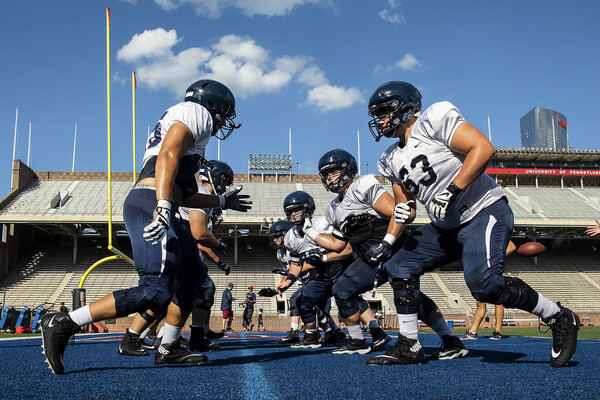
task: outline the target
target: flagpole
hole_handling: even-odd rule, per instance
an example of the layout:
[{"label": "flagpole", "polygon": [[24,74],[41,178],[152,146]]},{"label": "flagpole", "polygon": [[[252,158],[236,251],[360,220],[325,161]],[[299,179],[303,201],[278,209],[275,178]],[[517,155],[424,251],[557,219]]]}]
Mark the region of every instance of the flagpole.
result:
[{"label": "flagpole", "polygon": [[[11,166],[11,171],[12,171],[14,164],[16,149],[17,132],[18,118],[18,107],[17,105],[16,110],[15,124],[14,133],[13,150]],[[12,189],[14,174],[11,173],[11,189]]]},{"label": "flagpole", "polygon": [[133,182],[136,183],[136,114],[135,97],[135,93],[137,85],[136,80],[136,76],[135,72],[132,72],[132,119],[133,141]]},{"label": "flagpole", "polygon": [[30,119],[29,124],[29,128],[28,143],[27,160],[27,164],[29,167],[30,163],[30,151],[31,133],[32,122]]},{"label": "flagpole", "polygon": [[357,134],[358,152],[358,174],[360,177],[361,173],[361,163],[360,144],[360,135],[358,127],[357,129]]},{"label": "flagpole", "polygon": [[76,148],[77,128],[77,121],[75,124],[74,141],[73,148],[72,167],[72,174],[74,171],[75,160]]}]

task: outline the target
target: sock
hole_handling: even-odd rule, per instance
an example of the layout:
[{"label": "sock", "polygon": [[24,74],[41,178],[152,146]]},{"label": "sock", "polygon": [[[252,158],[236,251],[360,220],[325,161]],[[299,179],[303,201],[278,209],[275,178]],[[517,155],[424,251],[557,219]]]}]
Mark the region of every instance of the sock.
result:
[{"label": "sock", "polygon": [[157,337],[162,339],[164,333],[163,328],[162,326],[157,335]]},{"label": "sock", "polygon": [[312,334],[317,332],[317,329],[306,329],[306,334]]},{"label": "sock", "polygon": [[299,324],[297,323],[291,323],[291,329],[295,331],[297,331],[299,328]]},{"label": "sock", "polygon": [[69,312],[69,316],[77,325],[82,326],[92,323],[93,321],[91,314],[90,315],[89,305],[80,308],[76,310]]},{"label": "sock", "polygon": [[537,304],[535,308],[531,313],[540,317],[543,319],[546,319],[554,315],[560,311],[560,308],[554,303],[542,295],[538,293],[538,300]]},{"label": "sock", "polygon": [[337,331],[339,328],[339,326],[332,320],[330,320],[329,325],[333,331]]},{"label": "sock", "polygon": [[348,331],[349,335],[352,339],[363,340],[364,340],[364,338],[360,324],[356,324],[358,325],[347,326]]},{"label": "sock", "polygon": [[369,329],[375,329],[380,327],[376,320],[377,319],[372,319],[374,320],[369,321],[368,326]]},{"label": "sock", "polygon": [[181,336],[181,332],[183,327],[174,326],[167,323],[166,322],[162,330],[163,331],[163,335],[161,345],[165,346],[171,344]]},{"label": "sock", "polygon": [[130,328],[126,329],[130,332],[128,333],[132,333],[131,334],[140,336],[140,334],[139,333],[135,331]]},{"label": "sock", "polygon": [[329,324],[325,324],[323,327],[324,332],[327,332],[331,330],[332,329],[330,325]]},{"label": "sock", "polygon": [[146,328],[140,335],[140,339],[145,339],[147,337],[151,330],[150,328]]},{"label": "sock", "polygon": [[442,317],[435,322],[429,327],[434,330],[438,335],[441,338],[447,335],[452,336],[453,336],[453,334],[448,325],[445,319]]},{"label": "sock", "polygon": [[418,339],[418,313],[412,314],[398,314],[399,328],[399,333],[408,338],[416,340]]}]

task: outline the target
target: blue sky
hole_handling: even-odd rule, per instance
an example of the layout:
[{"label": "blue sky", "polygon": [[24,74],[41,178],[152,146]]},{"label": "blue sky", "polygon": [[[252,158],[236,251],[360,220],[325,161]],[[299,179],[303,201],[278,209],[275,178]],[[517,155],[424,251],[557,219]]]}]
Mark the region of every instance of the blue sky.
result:
[{"label": "blue sky", "polygon": [[[569,7],[562,1],[413,1],[379,0],[360,1],[320,0],[190,0],[36,1],[24,0],[2,3],[0,18],[2,88],[0,98],[0,134],[5,145],[0,148],[0,193],[9,193],[16,106],[19,110],[16,158],[27,161],[29,124],[31,120],[30,167],[35,170],[71,171],[74,133],[77,122],[75,171],[107,171],[105,6],[111,8],[112,171],[132,171],[131,73],[136,70],[138,87],[136,92],[137,168],[139,172],[148,125],[152,128],[165,109],[182,99],[185,88],[196,79],[214,78],[228,85],[237,97],[237,120],[244,125],[220,146],[221,159],[228,162],[236,172],[246,173],[249,153],[288,153],[288,130],[291,125],[293,161],[301,173],[315,173],[319,156],[333,148],[344,148],[357,156],[357,130],[360,130],[361,171],[373,173],[379,155],[391,143],[384,138],[377,144],[368,131],[367,100],[377,86],[391,80],[407,80],[422,90],[424,107],[444,99],[456,104],[468,121],[487,135],[490,115],[492,140],[496,146],[520,146],[519,118],[536,106],[555,110],[567,116],[571,147],[600,149],[600,136],[597,128],[600,58],[598,50],[600,2],[584,1]],[[210,141],[207,158],[217,158],[217,139]]]}]

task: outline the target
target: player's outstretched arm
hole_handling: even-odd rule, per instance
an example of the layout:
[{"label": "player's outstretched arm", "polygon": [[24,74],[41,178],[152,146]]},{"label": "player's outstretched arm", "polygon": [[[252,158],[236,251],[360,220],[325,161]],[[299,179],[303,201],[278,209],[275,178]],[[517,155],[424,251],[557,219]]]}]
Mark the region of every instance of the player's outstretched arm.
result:
[{"label": "player's outstretched arm", "polygon": [[587,234],[591,236],[595,236],[599,234],[600,234],[600,222],[597,218],[596,221],[595,219],[596,225],[588,226],[586,229],[586,234]]}]

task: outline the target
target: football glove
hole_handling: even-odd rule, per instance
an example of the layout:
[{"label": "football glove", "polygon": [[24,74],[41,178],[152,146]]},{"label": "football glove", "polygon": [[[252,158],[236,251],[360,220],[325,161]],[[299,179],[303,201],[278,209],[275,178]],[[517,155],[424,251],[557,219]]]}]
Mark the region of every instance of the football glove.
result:
[{"label": "football glove", "polygon": [[169,227],[171,212],[171,203],[166,200],[158,200],[157,205],[153,213],[153,221],[145,227],[144,230],[143,236],[146,241],[149,241],[153,244],[160,242],[166,233]]},{"label": "football glove", "polygon": [[318,249],[310,249],[304,256],[304,260],[310,264],[311,264],[311,261],[315,261],[327,263],[327,254],[324,253]]},{"label": "football glove", "polygon": [[239,185],[236,189],[223,195],[219,195],[219,207],[223,209],[229,209],[237,211],[245,212],[251,208],[252,202],[247,200],[251,196],[247,195],[241,195],[237,194],[242,190],[242,185]]},{"label": "football glove", "polygon": [[258,292],[259,296],[266,297],[272,297],[276,295],[277,293],[274,289],[270,288],[263,288]]},{"label": "football glove", "polygon": [[217,264],[218,267],[225,272],[225,275],[229,275],[230,273],[230,268],[228,264],[223,261],[220,260]]},{"label": "football glove", "polygon": [[223,255],[227,255],[227,244],[221,239],[223,238],[219,238],[220,243],[218,247],[215,249],[218,251]]},{"label": "football glove", "polygon": [[309,218],[305,218],[304,224],[303,225],[302,230],[306,236],[307,236],[314,241],[317,237],[320,234],[313,228],[312,223]]},{"label": "football glove", "polygon": [[440,193],[433,197],[430,209],[435,218],[441,221],[445,220],[446,213],[449,207],[455,202],[456,198],[462,189],[458,188],[454,183],[450,183],[447,188]]},{"label": "football glove", "polygon": [[399,203],[395,205],[394,212],[394,219],[397,224],[405,224],[410,217],[411,213],[411,205],[415,205],[413,200],[409,200],[408,202],[404,203]]},{"label": "football glove", "polygon": [[381,242],[370,247],[365,254],[365,261],[371,264],[375,264],[386,261],[391,256],[392,252],[392,246],[396,239],[394,235],[387,233]]}]

